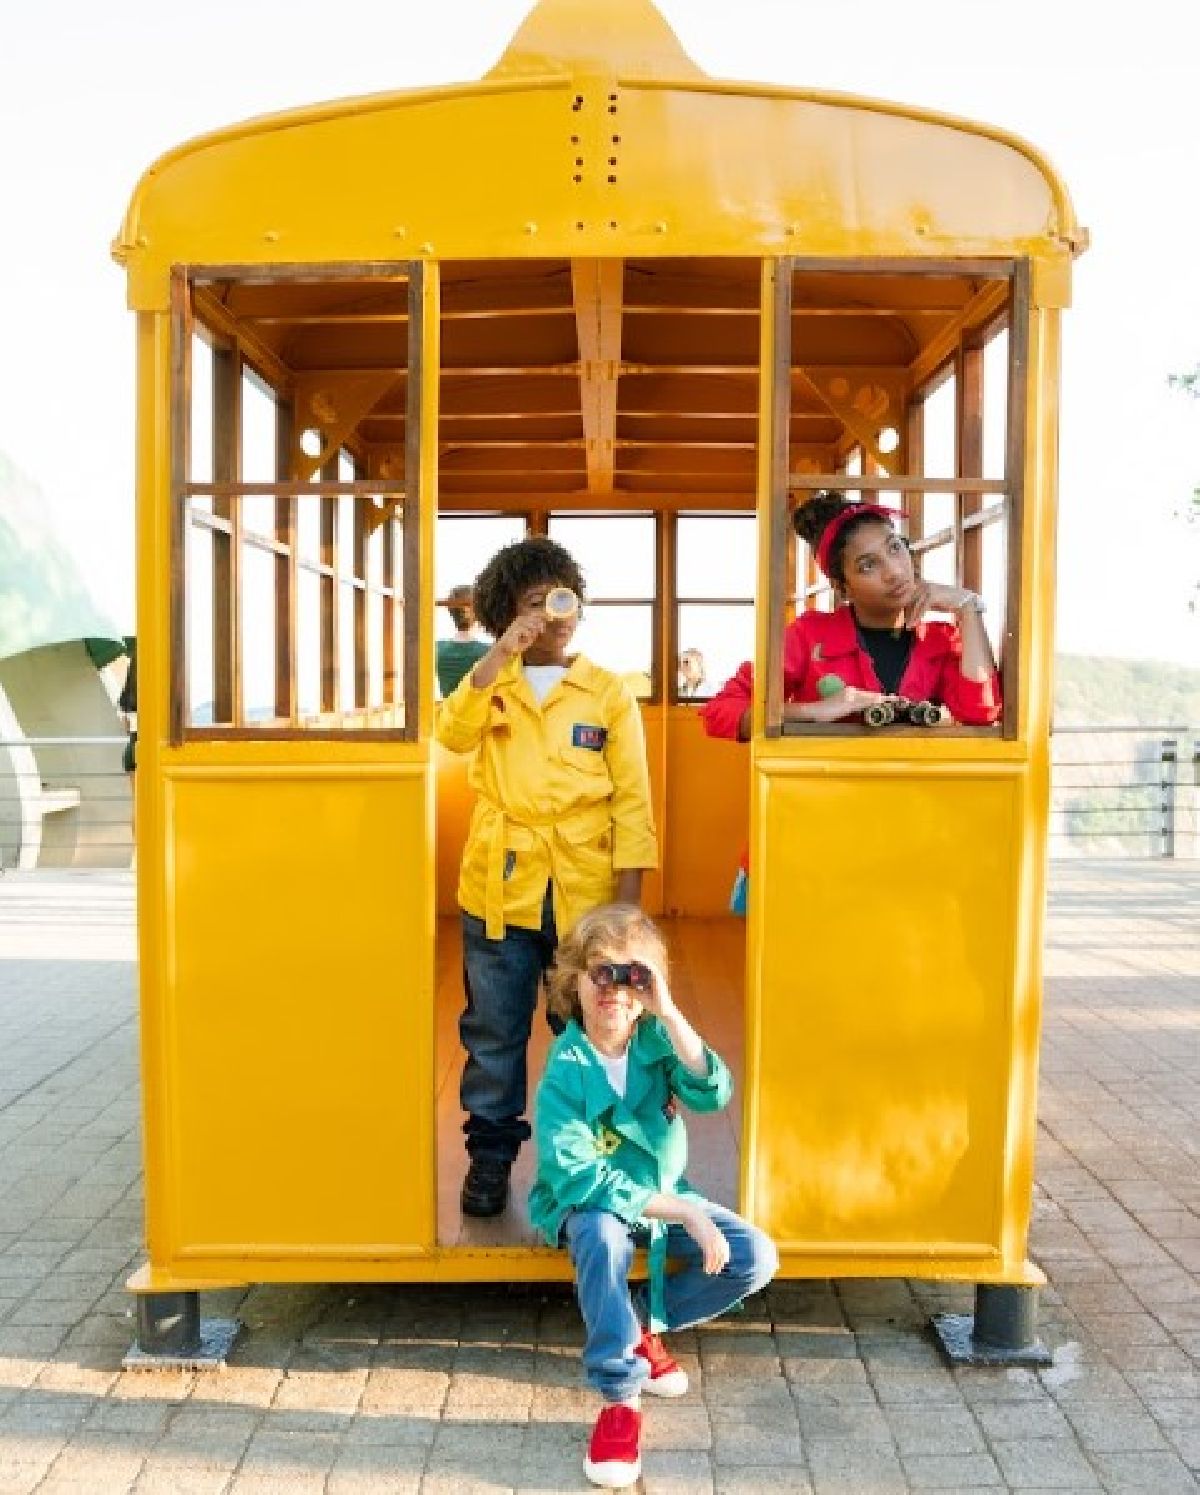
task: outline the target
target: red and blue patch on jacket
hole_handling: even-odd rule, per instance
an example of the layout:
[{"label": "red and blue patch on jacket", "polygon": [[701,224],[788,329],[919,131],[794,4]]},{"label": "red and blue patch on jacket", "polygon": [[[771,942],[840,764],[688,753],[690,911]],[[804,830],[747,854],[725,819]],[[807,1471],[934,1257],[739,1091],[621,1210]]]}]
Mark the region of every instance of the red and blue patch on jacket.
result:
[{"label": "red and blue patch on jacket", "polygon": [[572,746],[597,751],[602,751],[605,745],[608,733],[606,728],[599,726],[580,723],[575,723],[572,728]]}]

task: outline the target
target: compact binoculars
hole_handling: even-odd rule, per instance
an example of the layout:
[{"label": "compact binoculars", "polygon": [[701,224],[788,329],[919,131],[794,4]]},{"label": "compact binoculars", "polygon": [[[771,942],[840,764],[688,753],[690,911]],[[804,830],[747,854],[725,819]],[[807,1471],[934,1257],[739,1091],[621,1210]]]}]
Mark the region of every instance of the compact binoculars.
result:
[{"label": "compact binoculars", "polygon": [[599,962],[589,968],[588,976],[598,991],[607,991],[616,988],[626,988],[635,992],[649,992],[653,985],[653,974],[646,965],[638,961],[632,961],[627,963]]},{"label": "compact binoculars", "polygon": [[921,727],[933,727],[939,725],[942,719],[942,707],[930,701],[912,701],[902,697],[897,697],[872,704],[864,709],[863,720],[867,726],[876,728],[896,724],[904,724]]}]

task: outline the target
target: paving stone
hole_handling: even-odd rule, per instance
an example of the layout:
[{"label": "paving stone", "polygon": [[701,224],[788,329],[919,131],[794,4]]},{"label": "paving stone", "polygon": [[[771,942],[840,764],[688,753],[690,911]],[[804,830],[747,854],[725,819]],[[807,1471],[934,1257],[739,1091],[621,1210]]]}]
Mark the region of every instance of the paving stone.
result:
[{"label": "paving stone", "polygon": [[98,1400],[94,1403],[86,1423],[87,1428],[118,1434],[160,1435],[166,1428],[174,1409],[167,1403]]},{"label": "paving stone", "polygon": [[[905,1489],[1102,1491],[1196,1489],[1189,1463],[1200,1468],[1200,1175],[1180,1121],[1200,1116],[1200,1064],[1187,1036],[1200,999],[1196,967],[1181,960],[1199,903],[1200,868],[1055,868],[1046,965],[1048,982],[1032,1253],[1051,1274],[1041,1305],[1042,1331],[1057,1357],[1045,1373],[947,1370],[923,1328],[930,1312],[969,1309],[970,1284],[854,1280],[778,1282],[740,1313],[671,1340],[694,1385],[686,1402],[646,1404],[645,1490],[859,1495]],[[403,1495],[428,1492],[585,1490],[580,1461],[598,1406],[580,1371],[581,1321],[567,1285],[262,1286],[205,1295],[205,1311],[239,1315],[248,1325],[224,1374],[122,1373],[119,1362],[133,1335],[125,1277],[142,1256],[132,967],[125,958],[100,962],[58,959],[63,933],[49,925],[45,957],[27,964],[24,1005],[13,1008],[0,955],[0,1045],[8,1070],[21,1065],[26,1099],[0,1107],[0,1495],[98,1495],[109,1488],[144,1495]],[[0,951],[9,949],[12,880],[0,881]],[[1154,913],[1132,918],[1121,907],[1131,894],[1143,908],[1150,889]]]},{"label": "paving stone", "polygon": [[315,1475],[323,1478],[332,1466],[340,1452],[341,1440],[338,1434],[316,1431],[288,1432],[273,1426],[260,1428],[249,1440],[239,1472],[241,1476],[278,1476],[282,1478],[308,1478]]},{"label": "paving stone", "polygon": [[901,1452],[901,1462],[912,1490],[940,1490],[960,1493],[979,1489],[1003,1488],[1004,1484],[994,1460],[988,1452],[927,1454]]},{"label": "paving stone", "polygon": [[1166,1449],[1166,1442],[1153,1416],[1135,1404],[1092,1401],[1068,1406],[1066,1414],[1083,1448],[1089,1452],[1119,1452]]},{"label": "paving stone", "polygon": [[1031,1439],[1061,1438],[1070,1436],[1071,1428],[1064,1414],[1047,1395],[1041,1400],[1012,1403],[983,1403],[976,1406],[974,1412],[985,1434],[992,1439],[1026,1438]]},{"label": "paving stone", "polygon": [[735,1412],[713,1412],[711,1417],[713,1460],[720,1465],[751,1463],[782,1464],[791,1461],[801,1463],[800,1431],[794,1418],[765,1425],[753,1415],[743,1416]]},{"label": "paving stone", "polygon": [[1155,1495],[1195,1495],[1198,1483],[1181,1459],[1172,1452],[1106,1452],[1095,1455],[1095,1465],[1109,1495],[1142,1495],[1150,1490]]},{"label": "paving stone", "polygon": [[702,1406],[684,1406],[674,1402],[654,1403],[644,1397],[642,1444],[644,1448],[677,1451],[709,1451],[714,1445],[713,1425],[708,1411]]},{"label": "paving stone", "polygon": [[419,1489],[426,1462],[425,1448],[419,1445],[358,1444],[343,1449],[328,1477],[326,1495],[411,1495]]},{"label": "paving stone", "polygon": [[165,1466],[153,1460],[143,1469],[133,1486],[132,1495],[223,1495],[231,1480],[231,1471],[212,1467],[192,1467],[176,1464]]},{"label": "paving stone", "polygon": [[852,1439],[859,1442],[876,1441],[890,1444],[893,1440],[889,1423],[877,1405],[864,1403],[839,1407],[801,1405],[798,1410],[799,1428],[803,1439]]},{"label": "paving stone", "polygon": [[118,1435],[90,1430],[71,1442],[51,1467],[40,1489],[52,1494],[56,1491],[92,1492],[96,1495],[125,1494],[134,1482],[146,1459],[145,1441],[138,1435]]},{"label": "paving stone", "polygon": [[756,1495],[765,1491],[779,1491],[783,1495],[811,1495],[812,1485],[801,1469],[793,1465],[757,1465],[751,1464],[735,1469],[729,1469],[718,1466],[714,1472],[714,1495]]},{"label": "paving stone", "polygon": [[1093,1468],[1072,1439],[1050,1438],[992,1439],[991,1451],[1006,1481],[1012,1486],[1026,1486],[1052,1489],[1077,1486],[1083,1488],[1096,1483]]},{"label": "paving stone", "polygon": [[801,1328],[795,1330],[789,1325],[777,1325],[775,1338],[780,1358],[785,1362],[798,1359],[827,1360],[834,1359],[858,1359],[858,1345],[855,1336],[847,1329],[836,1328],[828,1329]]},{"label": "paving stone", "polygon": [[914,1404],[920,1406],[961,1406],[964,1400],[962,1390],[951,1374],[947,1370],[922,1367],[910,1370],[890,1366],[885,1369],[874,1369],[871,1379],[875,1393],[883,1405]]},{"label": "paving stone", "polygon": [[227,1495],[324,1495],[326,1477],[324,1473],[289,1471],[285,1473],[239,1473],[228,1487]]},{"label": "paving stone", "polygon": [[845,1361],[788,1361],[785,1370],[797,1405],[821,1406],[876,1405],[876,1395],[865,1366],[858,1359]]},{"label": "paving stone", "polygon": [[529,1415],[532,1421],[568,1422],[572,1423],[583,1422],[590,1426],[598,1413],[598,1401],[595,1393],[583,1387],[536,1386],[530,1406]]},{"label": "paving stone", "polygon": [[906,1403],[887,1406],[884,1412],[884,1424],[902,1455],[965,1455],[984,1452],[984,1440],[976,1419],[965,1406],[940,1405],[934,1406]]},{"label": "paving stone", "polygon": [[869,1491],[873,1495],[887,1495],[907,1491],[908,1483],[898,1457],[890,1445],[873,1442],[857,1442],[853,1440],[813,1440],[806,1444],[805,1451],[815,1495],[860,1495]]}]

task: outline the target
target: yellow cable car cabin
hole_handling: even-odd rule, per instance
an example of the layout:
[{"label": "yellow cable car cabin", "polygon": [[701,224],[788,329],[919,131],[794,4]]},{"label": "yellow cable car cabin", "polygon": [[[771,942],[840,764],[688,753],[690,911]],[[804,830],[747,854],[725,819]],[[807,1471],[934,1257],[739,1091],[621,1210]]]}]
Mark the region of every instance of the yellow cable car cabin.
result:
[{"label": "yellow cable car cabin", "polygon": [[[666,926],[682,1000],[737,1070],[741,1106],[693,1129],[693,1179],[771,1232],[788,1276],[919,1276],[1026,1290],[1041,1279],[1026,1257],[1033,1154],[1047,808],[1059,322],[1081,238],[1063,185],[1034,149],[994,129],[865,99],[711,80],[690,61],[648,0],[542,0],[484,80],[361,99],[256,120],[180,146],[138,184],[117,244],[138,333],[139,887],[148,1264],[138,1275],[144,1348],[194,1348],[197,1290],[255,1281],[540,1279],[568,1276],[566,1256],[536,1244],[521,1206],[532,1160],[525,1148],[510,1210],[495,1221],[464,1221],[456,1021],[462,998],[454,888],[469,804],[464,762],[435,748],[434,640],[450,629],[444,598],[512,538],[549,533],[581,561],[590,591],[577,646],[634,683],[644,721],[662,858],[644,900]],[[980,591],[1003,673],[1004,717],[994,728],[824,729],[792,720],[781,683],[781,635],[797,610],[832,606],[828,587],[788,522],[794,504],[828,486],[897,503],[924,575]],[[706,738],[697,703],[748,658],[758,679],[749,745]],[[730,884],[747,838],[753,865],[748,919],[727,913]],[[696,649],[704,669],[681,680],[679,656]],[[537,1020],[531,1081],[548,1038]],[[191,1320],[174,1342],[168,1308]]]}]

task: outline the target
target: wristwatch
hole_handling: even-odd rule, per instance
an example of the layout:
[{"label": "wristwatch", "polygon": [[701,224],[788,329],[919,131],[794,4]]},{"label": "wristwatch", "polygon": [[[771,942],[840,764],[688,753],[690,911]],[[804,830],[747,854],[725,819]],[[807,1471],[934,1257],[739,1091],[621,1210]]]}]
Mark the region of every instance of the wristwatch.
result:
[{"label": "wristwatch", "polygon": [[973,611],[981,614],[986,611],[986,604],[984,599],[979,593],[972,591],[966,591],[963,601],[958,611]]}]

